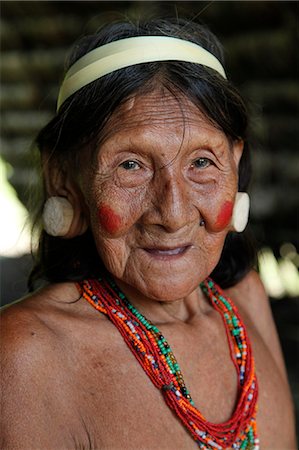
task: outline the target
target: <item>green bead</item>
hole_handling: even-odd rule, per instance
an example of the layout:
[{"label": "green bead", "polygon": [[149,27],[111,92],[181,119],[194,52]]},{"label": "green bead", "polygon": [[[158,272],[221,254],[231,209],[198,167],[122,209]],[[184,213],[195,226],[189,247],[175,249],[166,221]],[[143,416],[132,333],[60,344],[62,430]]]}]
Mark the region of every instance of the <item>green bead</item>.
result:
[{"label": "green bead", "polygon": [[174,369],[172,362],[168,355],[166,355],[166,360],[169,366],[173,368]]},{"label": "green bead", "polygon": [[233,324],[234,326],[238,326],[239,324],[239,323],[238,319],[234,316],[232,319]]},{"label": "green bead", "polygon": [[245,449],[246,448],[248,443],[248,439],[245,439],[242,443],[240,449]]}]

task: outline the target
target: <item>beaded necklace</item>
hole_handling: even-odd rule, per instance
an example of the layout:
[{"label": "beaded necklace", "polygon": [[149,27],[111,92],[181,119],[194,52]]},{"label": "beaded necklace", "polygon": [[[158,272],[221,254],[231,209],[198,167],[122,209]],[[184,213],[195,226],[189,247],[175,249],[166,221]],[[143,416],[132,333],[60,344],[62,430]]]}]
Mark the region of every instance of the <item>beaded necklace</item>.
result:
[{"label": "beaded necklace", "polygon": [[85,299],[100,312],[106,315],[115,326],[138,361],[155,386],[162,392],[166,403],[176,414],[201,449],[219,450],[228,448],[245,450],[246,449],[259,450],[259,444],[256,429],[256,418],[258,389],[251,348],[244,325],[235,306],[229,298],[225,297],[221,289],[209,278],[202,282],[200,287],[213,306],[220,313],[224,323],[232,360],[235,366],[238,377],[238,396],[237,405],[231,418],[226,422],[215,424],[208,422],[196,407],[186,386],[178,363],[168,343],[157,327],[144,317],[129,301],[113,281],[108,277],[95,280],[88,280],[78,283],[78,287]]}]

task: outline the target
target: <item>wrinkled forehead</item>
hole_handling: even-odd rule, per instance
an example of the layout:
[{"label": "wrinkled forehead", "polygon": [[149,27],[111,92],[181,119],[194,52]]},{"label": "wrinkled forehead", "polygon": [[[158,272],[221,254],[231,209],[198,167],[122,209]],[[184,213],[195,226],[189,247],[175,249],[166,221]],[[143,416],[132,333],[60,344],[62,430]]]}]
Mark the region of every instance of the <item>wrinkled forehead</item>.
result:
[{"label": "wrinkled forehead", "polygon": [[153,130],[167,127],[182,130],[186,136],[191,128],[203,129],[207,132],[219,134],[220,130],[213,125],[210,119],[189,99],[181,93],[175,92],[171,92],[167,89],[162,87],[145,94],[137,94],[124,102],[112,115],[106,124],[101,135],[100,141],[103,142],[116,134],[134,129],[148,129]]}]

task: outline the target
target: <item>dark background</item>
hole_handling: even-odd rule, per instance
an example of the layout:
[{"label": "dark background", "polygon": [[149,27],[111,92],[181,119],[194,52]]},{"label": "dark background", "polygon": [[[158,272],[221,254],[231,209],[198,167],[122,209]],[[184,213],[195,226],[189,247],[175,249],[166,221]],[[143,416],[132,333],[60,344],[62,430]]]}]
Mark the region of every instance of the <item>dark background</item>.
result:
[{"label": "dark background", "polygon": [[[288,242],[298,251],[298,212],[299,144],[298,29],[299,2],[248,1],[222,2],[168,2],[36,1],[1,1],[1,156],[14,168],[9,180],[16,190],[19,198],[28,208],[28,183],[37,184],[37,175],[32,166],[32,155],[30,145],[37,131],[53,116],[66,53],[77,38],[84,34],[93,32],[102,24],[116,18],[170,15],[187,16],[204,23],[218,36],[225,48],[227,73],[243,93],[249,108],[251,120],[251,138],[254,174],[251,192],[251,225],[260,249],[269,248],[276,259],[281,259],[281,245]],[[279,300],[272,298],[271,303],[282,344],[297,411],[299,407],[299,378],[298,363],[299,335],[298,328],[299,294],[290,296],[286,291]],[[2,302],[7,303],[26,293],[26,278],[31,266],[31,256],[25,255],[20,258],[1,258],[1,282]],[[292,259],[298,270],[298,252]]]}]

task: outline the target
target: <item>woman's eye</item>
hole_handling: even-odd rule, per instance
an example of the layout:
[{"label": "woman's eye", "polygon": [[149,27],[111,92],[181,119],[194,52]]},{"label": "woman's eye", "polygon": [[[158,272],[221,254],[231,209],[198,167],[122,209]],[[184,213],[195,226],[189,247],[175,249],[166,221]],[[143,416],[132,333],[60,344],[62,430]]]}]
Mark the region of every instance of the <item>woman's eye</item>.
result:
[{"label": "woman's eye", "polygon": [[126,170],[136,170],[140,168],[140,166],[137,162],[132,160],[127,160],[129,161],[125,161],[119,165],[123,168]]},{"label": "woman's eye", "polygon": [[192,163],[192,167],[199,168],[204,168],[208,167],[211,163],[211,160],[207,158],[199,158]]}]

